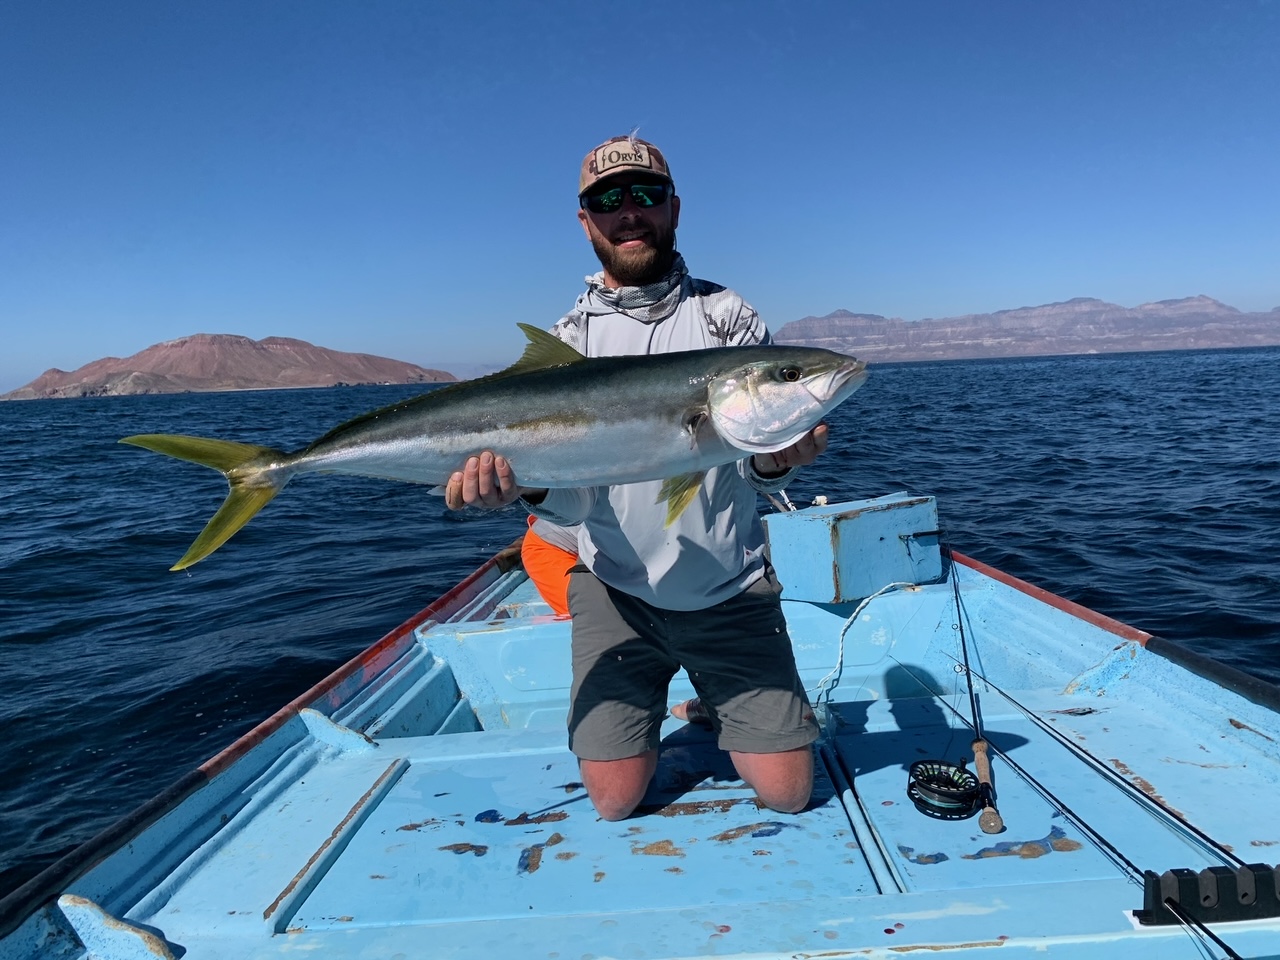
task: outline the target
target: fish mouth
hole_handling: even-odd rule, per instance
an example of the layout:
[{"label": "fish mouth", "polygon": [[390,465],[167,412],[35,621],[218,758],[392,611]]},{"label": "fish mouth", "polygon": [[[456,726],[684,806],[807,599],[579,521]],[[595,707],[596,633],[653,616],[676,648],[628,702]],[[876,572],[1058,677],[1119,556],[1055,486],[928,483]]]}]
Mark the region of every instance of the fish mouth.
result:
[{"label": "fish mouth", "polygon": [[806,384],[812,395],[821,402],[835,404],[842,401],[865,382],[867,376],[866,363],[851,357],[832,367],[828,372],[813,375]]}]

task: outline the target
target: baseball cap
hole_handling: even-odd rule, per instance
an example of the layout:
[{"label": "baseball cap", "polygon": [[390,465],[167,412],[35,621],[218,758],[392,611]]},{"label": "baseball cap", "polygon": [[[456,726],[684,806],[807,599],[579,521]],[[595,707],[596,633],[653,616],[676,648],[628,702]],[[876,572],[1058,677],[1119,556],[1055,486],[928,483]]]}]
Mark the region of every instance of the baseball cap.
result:
[{"label": "baseball cap", "polygon": [[586,155],[581,166],[579,196],[583,195],[596,183],[606,178],[625,173],[645,173],[673,182],[665,157],[657,147],[647,141],[631,136],[619,136],[611,139],[598,146]]}]

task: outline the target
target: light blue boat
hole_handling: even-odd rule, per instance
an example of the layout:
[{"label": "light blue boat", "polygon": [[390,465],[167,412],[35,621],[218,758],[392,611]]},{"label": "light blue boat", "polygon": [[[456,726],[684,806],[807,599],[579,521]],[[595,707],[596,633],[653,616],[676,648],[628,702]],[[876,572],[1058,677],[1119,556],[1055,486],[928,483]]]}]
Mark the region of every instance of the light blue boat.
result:
[{"label": "light blue boat", "polygon": [[[933,499],[899,495],[771,515],[766,521],[798,663],[822,724],[813,803],[797,816],[762,810],[704,728],[668,719],[658,775],[636,816],[616,824],[596,818],[566,746],[570,623],[549,613],[508,548],[412,619],[164,793],[0,902],[0,960],[39,958],[550,958],[805,958],[939,956],[1095,960],[1280,958],[1280,689],[941,549]],[[972,779],[976,714],[990,757],[992,791]],[[671,688],[671,703],[693,694],[682,674]]]}]

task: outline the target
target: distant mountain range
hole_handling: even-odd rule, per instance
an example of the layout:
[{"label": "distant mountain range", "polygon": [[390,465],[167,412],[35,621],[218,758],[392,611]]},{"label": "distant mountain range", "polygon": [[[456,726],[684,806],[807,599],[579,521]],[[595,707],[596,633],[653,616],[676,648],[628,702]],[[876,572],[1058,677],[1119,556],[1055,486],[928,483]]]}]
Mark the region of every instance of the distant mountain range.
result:
[{"label": "distant mountain range", "polygon": [[1280,345],[1280,306],[1266,313],[1245,313],[1206,296],[1153,302],[1130,308],[1090,298],[1076,298],[1065,302],[979,314],[914,321],[839,310],[821,317],[810,316],[784,325],[774,332],[777,342],[824,347],[872,361],[908,361],[1129,352]]},{"label": "distant mountain range", "polygon": [[5,400],[331,386],[347,384],[428,383],[457,380],[451,373],[373,355],[335,351],[295,339],[270,337],[260,340],[228,334],[198,334],[154,345],[128,358],[105,358],[88,364],[70,373],[52,368],[27,385],[0,397]]},{"label": "distant mountain range", "polygon": [[[1241,347],[1280,345],[1280,306],[1266,313],[1245,313],[1207,296],[1153,302],[1130,308],[1088,298],[981,314],[913,321],[840,310],[787,323],[774,332],[777,342],[825,347],[872,361],[913,361]],[[52,368],[27,385],[0,397],[5,400],[327,386],[346,384],[446,382],[458,379],[452,373],[376,356],[331,350],[294,339],[271,337],[258,341],[237,335],[197,334],[150,347],[130,357],[101,359],[69,373]]]}]

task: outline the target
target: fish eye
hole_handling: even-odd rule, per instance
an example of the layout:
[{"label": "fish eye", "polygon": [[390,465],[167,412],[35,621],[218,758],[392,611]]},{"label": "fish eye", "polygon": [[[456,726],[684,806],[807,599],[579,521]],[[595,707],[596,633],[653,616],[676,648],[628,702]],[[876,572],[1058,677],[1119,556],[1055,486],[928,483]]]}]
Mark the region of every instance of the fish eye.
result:
[{"label": "fish eye", "polygon": [[793,383],[799,381],[802,375],[802,371],[798,368],[794,367],[784,367],[779,372],[779,377],[783,382]]}]

